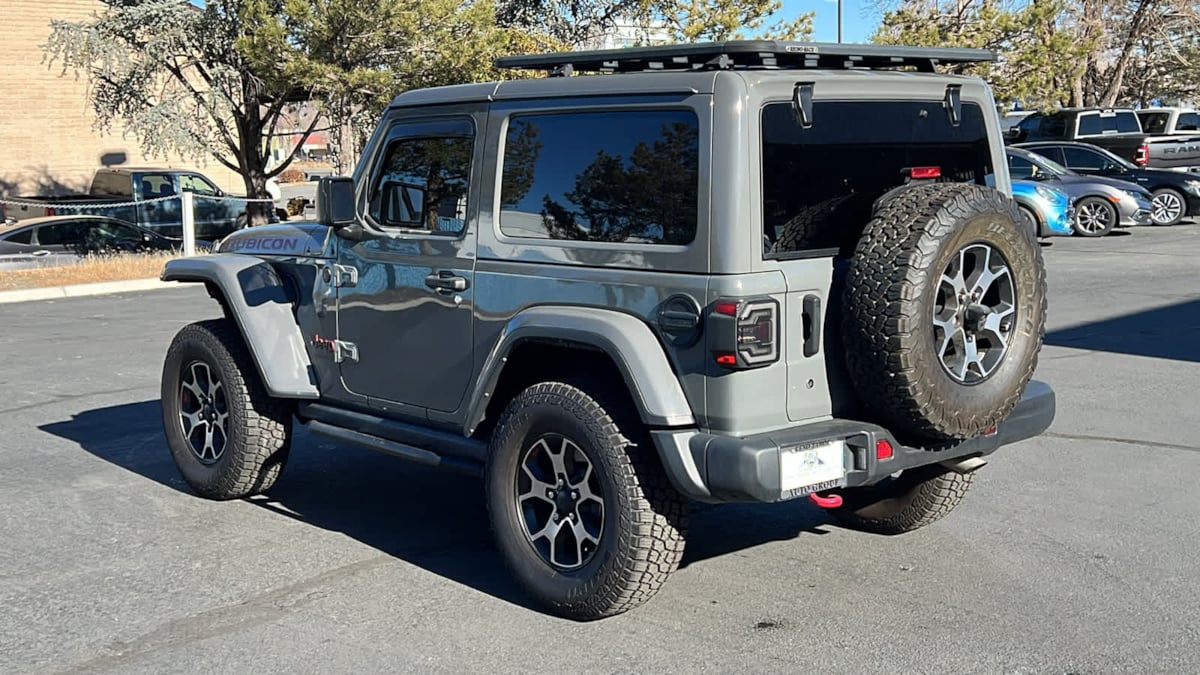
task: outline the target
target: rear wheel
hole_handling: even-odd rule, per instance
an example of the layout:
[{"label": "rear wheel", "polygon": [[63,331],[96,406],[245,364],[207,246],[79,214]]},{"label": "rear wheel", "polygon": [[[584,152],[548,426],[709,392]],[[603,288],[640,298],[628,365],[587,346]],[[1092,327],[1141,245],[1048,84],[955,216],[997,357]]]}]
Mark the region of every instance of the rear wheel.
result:
[{"label": "rear wheel", "polygon": [[1074,227],[1076,233],[1085,237],[1102,237],[1111,232],[1117,225],[1119,217],[1117,209],[1111,202],[1099,197],[1086,197],[1078,202],[1076,209]]},{"label": "rear wheel", "polygon": [[487,504],[497,544],[509,570],[532,597],[552,611],[569,619],[588,620],[620,614],[649,600],[677,567],[683,551],[686,513],[684,499],[670,484],[647,437],[628,407],[617,396],[606,395],[604,389],[548,381],[525,389],[510,402],[494,433],[486,472]]},{"label": "rear wheel", "polygon": [[843,505],[830,511],[836,518],[851,528],[879,534],[892,535],[907,533],[933,523],[946,515],[962,502],[973,480],[974,473],[961,474],[936,464],[903,471],[887,478],[875,485],[847,490],[841,494]]},{"label": "rear wheel", "polygon": [[1174,189],[1166,188],[1161,188],[1153,192],[1153,204],[1152,219],[1156,225],[1168,226],[1177,224],[1184,217],[1186,210],[1186,201],[1183,195]]}]

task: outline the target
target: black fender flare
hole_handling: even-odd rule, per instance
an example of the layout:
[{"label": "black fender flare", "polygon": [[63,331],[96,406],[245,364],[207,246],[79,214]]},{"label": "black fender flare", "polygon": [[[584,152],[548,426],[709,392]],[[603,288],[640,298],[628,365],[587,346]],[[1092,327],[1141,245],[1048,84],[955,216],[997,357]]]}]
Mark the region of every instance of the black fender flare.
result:
[{"label": "black fender flare", "polygon": [[283,398],[319,399],[319,391],[305,341],[292,310],[292,302],[278,275],[270,264],[260,257],[238,254],[216,254],[203,256],[179,258],[167,261],[160,280],[210,284],[220,292],[228,313],[232,317],[248,347],[266,389],[271,396]]},{"label": "black fender flare", "polygon": [[660,342],[643,319],[621,312],[599,308],[556,306],[539,306],[523,310],[509,320],[495,344],[487,355],[480,373],[479,384],[472,393],[466,421],[466,435],[472,435],[483,420],[488,404],[507,362],[507,357],[518,344],[528,340],[560,340],[583,344],[604,351],[616,365],[643,422],[655,428],[694,426],[696,421],[684,392]]}]

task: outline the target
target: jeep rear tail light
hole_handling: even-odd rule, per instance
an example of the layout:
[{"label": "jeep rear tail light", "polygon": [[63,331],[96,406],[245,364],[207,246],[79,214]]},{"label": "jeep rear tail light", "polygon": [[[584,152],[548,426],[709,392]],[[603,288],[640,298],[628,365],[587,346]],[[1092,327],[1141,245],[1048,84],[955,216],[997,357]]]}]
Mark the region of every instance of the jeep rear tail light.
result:
[{"label": "jeep rear tail light", "polygon": [[1147,144],[1142,144],[1137,149],[1134,161],[1137,166],[1144,166],[1148,163],[1149,155],[1149,148]]},{"label": "jeep rear tail light", "polygon": [[763,366],[779,360],[779,335],[780,331],[779,304],[773,298],[747,300],[719,300],[714,303],[712,316],[713,330],[711,334],[713,355],[716,363],[724,367],[734,369],[745,369]]},{"label": "jeep rear tail light", "polygon": [[914,180],[936,179],[941,177],[941,168],[937,166],[933,166],[931,167],[914,167],[909,170],[910,177]]}]

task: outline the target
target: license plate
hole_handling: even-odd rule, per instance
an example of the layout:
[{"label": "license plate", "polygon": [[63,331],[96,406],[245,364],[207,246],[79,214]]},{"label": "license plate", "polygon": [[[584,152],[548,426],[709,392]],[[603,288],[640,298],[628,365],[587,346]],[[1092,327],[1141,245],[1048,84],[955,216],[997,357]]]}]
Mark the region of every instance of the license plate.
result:
[{"label": "license plate", "polygon": [[797,497],[843,485],[846,473],[844,456],[845,452],[845,442],[840,440],[824,443],[785,449],[780,452],[780,488],[785,498]]}]

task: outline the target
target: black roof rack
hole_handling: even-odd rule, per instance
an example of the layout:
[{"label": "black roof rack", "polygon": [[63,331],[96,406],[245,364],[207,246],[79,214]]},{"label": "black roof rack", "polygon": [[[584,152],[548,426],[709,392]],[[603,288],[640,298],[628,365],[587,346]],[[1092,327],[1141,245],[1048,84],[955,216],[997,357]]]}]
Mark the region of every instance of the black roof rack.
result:
[{"label": "black roof rack", "polygon": [[913,67],[922,72],[934,72],[937,65],[965,64],[997,61],[997,54],[987,49],[933,48],[868,44],[823,43],[780,41],[724,41],[716,42],[510,56],[495,59],[497,68],[547,70],[553,75],[566,76],[579,72],[620,73],[654,71],[686,71],[712,69],[875,69]]}]

